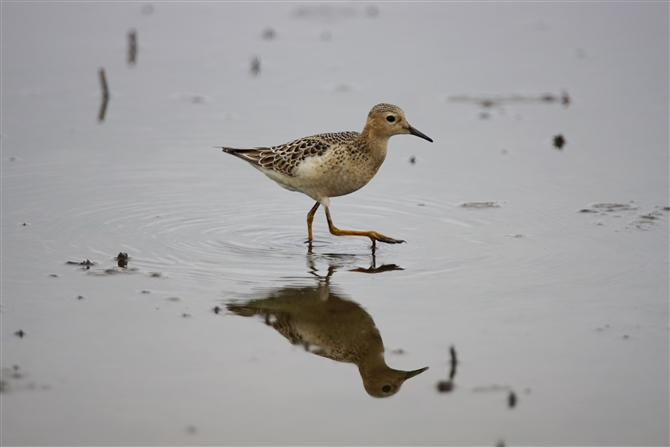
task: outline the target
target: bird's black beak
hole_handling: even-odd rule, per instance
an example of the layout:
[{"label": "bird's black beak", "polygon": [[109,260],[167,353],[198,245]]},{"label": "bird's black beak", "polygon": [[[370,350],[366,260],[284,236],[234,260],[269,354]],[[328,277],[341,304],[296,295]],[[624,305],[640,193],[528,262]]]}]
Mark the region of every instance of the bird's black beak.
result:
[{"label": "bird's black beak", "polygon": [[415,376],[427,370],[428,368],[429,367],[425,367],[420,369],[408,372],[407,373],[405,377],[405,381],[406,380]]},{"label": "bird's black beak", "polygon": [[426,140],[430,142],[434,142],[433,141],[432,139],[421,132],[414,128],[410,125],[408,125],[407,130],[408,130],[410,134],[417,136]]}]

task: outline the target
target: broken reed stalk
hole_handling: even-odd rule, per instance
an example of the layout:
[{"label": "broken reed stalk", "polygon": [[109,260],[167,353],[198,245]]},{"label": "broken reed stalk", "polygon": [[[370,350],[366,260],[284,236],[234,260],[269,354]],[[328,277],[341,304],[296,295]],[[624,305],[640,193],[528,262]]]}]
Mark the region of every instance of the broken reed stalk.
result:
[{"label": "broken reed stalk", "polygon": [[105,72],[104,68],[100,68],[99,71],[99,77],[101,85],[103,95],[103,99],[107,100],[109,97],[109,92],[105,74]]}]

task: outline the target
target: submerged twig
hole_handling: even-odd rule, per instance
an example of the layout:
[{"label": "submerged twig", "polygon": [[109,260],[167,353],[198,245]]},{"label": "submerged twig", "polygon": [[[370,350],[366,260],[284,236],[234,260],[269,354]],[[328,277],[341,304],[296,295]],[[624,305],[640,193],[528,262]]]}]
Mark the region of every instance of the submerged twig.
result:
[{"label": "submerged twig", "polygon": [[261,62],[259,57],[255,55],[251,62],[251,66],[250,71],[253,76],[258,76],[260,73],[260,64]]}]

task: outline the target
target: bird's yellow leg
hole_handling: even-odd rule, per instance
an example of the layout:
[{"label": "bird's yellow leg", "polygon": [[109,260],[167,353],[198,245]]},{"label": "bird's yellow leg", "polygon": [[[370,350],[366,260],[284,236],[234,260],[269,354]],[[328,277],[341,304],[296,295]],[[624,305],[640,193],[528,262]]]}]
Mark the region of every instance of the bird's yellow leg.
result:
[{"label": "bird's yellow leg", "polygon": [[[339,236],[362,236],[369,237],[374,245],[376,241],[393,244],[406,242],[403,240],[393,239],[382,234],[374,231],[341,230],[334,226],[329,211],[328,207],[324,206],[325,211],[330,232],[334,235]],[[317,210],[315,206],[314,211]]]},{"label": "bird's yellow leg", "polygon": [[318,200],[308,213],[307,216],[308,239],[307,243],[308,242],[311,242],[313,238],[312,235],[312,223],[316,212],[319,207],[320,203],[319,204]]}]

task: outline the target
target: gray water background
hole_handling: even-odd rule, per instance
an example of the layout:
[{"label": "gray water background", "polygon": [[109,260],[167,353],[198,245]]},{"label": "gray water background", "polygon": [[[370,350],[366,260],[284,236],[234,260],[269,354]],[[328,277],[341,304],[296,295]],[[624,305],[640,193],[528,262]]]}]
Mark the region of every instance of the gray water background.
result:
[{"label": "gray water background", "polygon": [[[2,445],[642,445],[668,445],[668,146],[668,3],[2,3]],[[305,217],[313,202],[305,196],[283,190],[249,166],[211,146],[258,146],[278,144],[315,133],[361,129],[370,108],[381,101],[400,105],[411,124],[434,139],[434,144],[407,135],[391,138],[386,162],[374,180],[358,193],[332,200],[332,216],[340,228],[376,230],[408,242],[371,251],[368,240],[330,236],[322,212],[316,214],[314,250],[307,251]],[[366,394],[355,366],[312,355],[258,320],[225,312],[226,304],[320,286],[365,308],[383,337],[388,365],[400,369],[431,368],[407,382],[396,396],[377,400]],[[450,346],[459,354],[451,393],[438,393],[436,383],[448,379]],[[102,95],[97,73],[104,66],[110,93],[103,121],[99,120]],[[135,65],[127,63],[127,33],[137,31],[138,49]],[[131,256],[126,269],[116,266],[119,251]],[[391,265],[402,268],[371,274],[360,270]],[[552,143],[559,133],[568,142],[560,151]],[[253,58],[259,59],[259,73],[251,72]],[[88,259],[94,266],[73,265]]]}]

